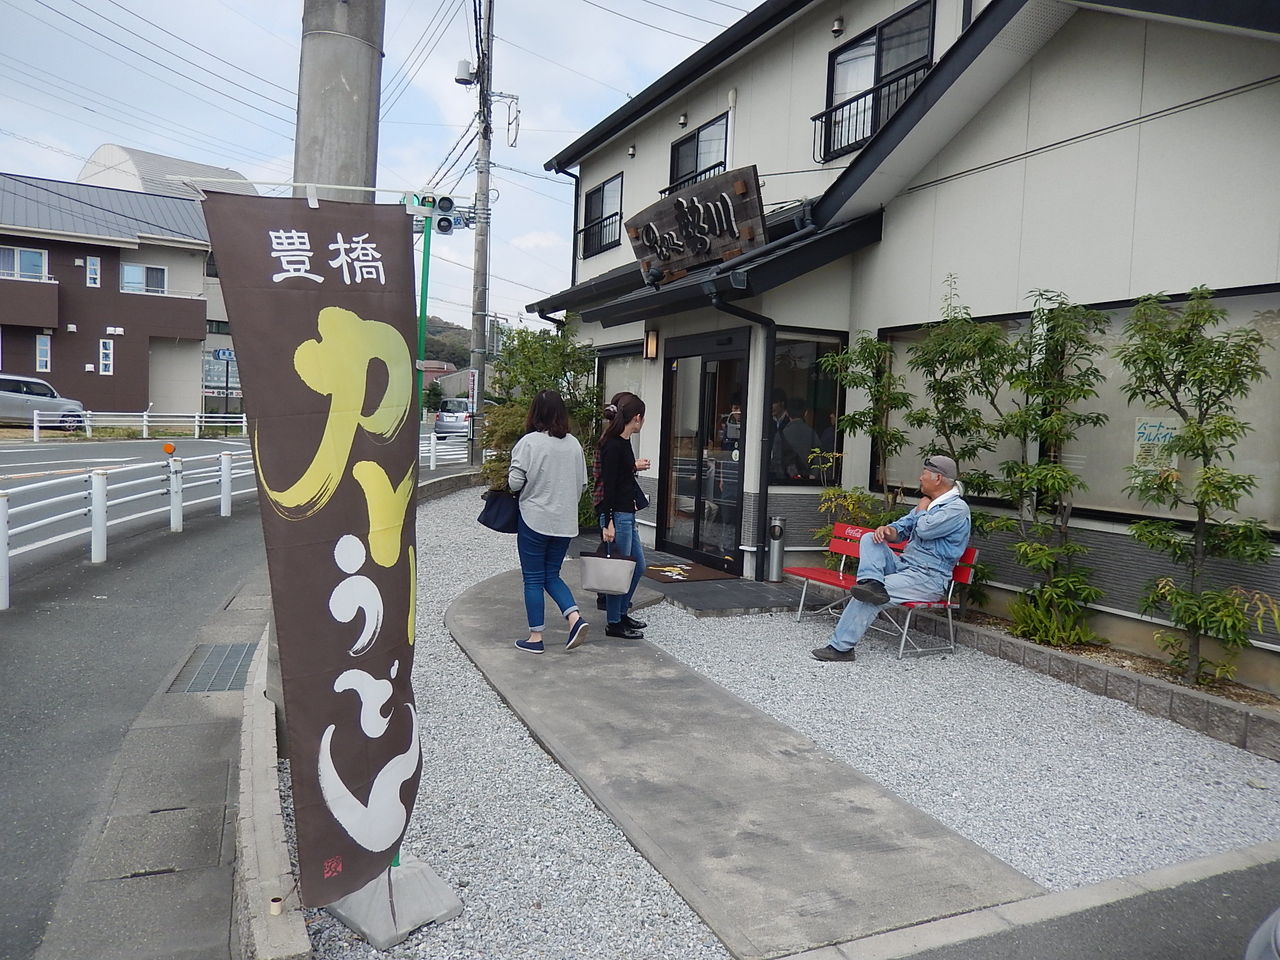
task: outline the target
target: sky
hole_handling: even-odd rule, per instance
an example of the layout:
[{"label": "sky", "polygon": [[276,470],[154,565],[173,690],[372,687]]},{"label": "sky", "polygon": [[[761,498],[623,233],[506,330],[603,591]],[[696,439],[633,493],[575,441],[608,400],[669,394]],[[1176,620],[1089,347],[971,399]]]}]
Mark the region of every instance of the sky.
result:
[{"label": "sky", "polygon": [[[233,169],[254,181],[290,181],[303,0],[0,0],[6,14],[0,59],[0,171],[72,181],[96,147],[107,142]],[[506,321],[541,329],[546,324],[522,312],[525,305],[569,285],[573,191],[571,179],[544,171],[545,161],[763,0],[494,0],[493,88],[518,97],[518,134],[512,147],[506,102],[494,103],[490,311]],[[453,82],[459,59],[476,60],[472,0],[387,0],[377,187],[401,191],[437,190],[469,204],[476,190],[466,127],[477,111],[477,89]],[[429,312],[461,326],[471,326],[473,231],[433,238]]]}]

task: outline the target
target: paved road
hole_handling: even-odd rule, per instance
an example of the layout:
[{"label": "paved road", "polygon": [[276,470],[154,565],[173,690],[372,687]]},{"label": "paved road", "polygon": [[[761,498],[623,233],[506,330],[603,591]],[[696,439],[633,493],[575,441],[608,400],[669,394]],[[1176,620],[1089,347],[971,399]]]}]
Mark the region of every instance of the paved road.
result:
[{"label": "paved road", "polygon": [[95,568],[82,559],[61,559],[18,573],[13,584],[13,609],[0,612],[0,665],[6,680],[0,687],[0,758],[3,829],[0,839],[0,957],[23,958],[33,955],[127,730],[160,684],[191,653],[197,629],[225,604],[243,578],[265,560],[255,504],[227,520],[208,514],[191,518],[181,536],[159,528],[113,542],[108,562]]}]

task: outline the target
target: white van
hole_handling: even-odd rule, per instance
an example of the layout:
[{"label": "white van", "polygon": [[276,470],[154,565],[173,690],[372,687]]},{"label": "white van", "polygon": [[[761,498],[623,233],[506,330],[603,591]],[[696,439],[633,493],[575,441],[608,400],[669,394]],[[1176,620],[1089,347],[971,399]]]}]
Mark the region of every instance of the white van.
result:
[{"label": "white van", "polygon": [[32,425],[34,411],[39,411],[44,415],[61,414],[57,425],[66,431],[82,428],[84,408],[82,402],[60,396],[50,384],[41,379],[13,374],[0,373],[0,422],[20,424],[26,426]]}]

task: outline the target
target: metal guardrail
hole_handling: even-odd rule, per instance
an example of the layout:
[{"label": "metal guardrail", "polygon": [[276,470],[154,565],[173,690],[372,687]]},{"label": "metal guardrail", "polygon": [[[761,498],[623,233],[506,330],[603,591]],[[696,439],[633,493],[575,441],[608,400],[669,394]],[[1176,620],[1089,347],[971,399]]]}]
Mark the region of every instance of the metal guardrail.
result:
[{"label": "metal guardrail", "polygon": [[469,462],[469,452],[470,440],[466,434],[451,435],[443,439],[432,433],[420,441],[420,463],[424,469],[435,470],[439,465],[452,464],[465,464]]},{"label": "metal guardrail", "polygon": [[[10,558],[79,537],[88,537],[92,564],[106,561],[108,528],[119,524],[167,512],[171,532],[183,532],[184,509],[218,500],[222,517],[230,517],[232,497],[256,492],[256,479],[250,451],[224,452],[218,454],[106,468],[77,469],[14,487],[0,488],[0,611],[10,607]],[[122,514],[120,507],[168,499],[163,505]],[[189,492],[216,485],[216,494],[189,499]],[[49,508],[66,505],[62,512],[49,514]],[[79,526],[76,522],[88,517],[88,526]],[[249,479],[237,488],[236,480]]]},{"label": "metal guardrail", "polygon": [[212,413],[181,414],[175,413],[85,411],[81,414],[58,413],[34,411],[32,418],[32,440],[39,443],[42,430],[56,429],[65,431],[68,426],[92,438],[94,429],[140,430],[142,439],[149,439],[153,431],[190,433],[194,438],[200,438],[202,434],[221,427],[224,435],[228,429],[233,429],[240,436],[247,436],[247,419],[244,414]]}]

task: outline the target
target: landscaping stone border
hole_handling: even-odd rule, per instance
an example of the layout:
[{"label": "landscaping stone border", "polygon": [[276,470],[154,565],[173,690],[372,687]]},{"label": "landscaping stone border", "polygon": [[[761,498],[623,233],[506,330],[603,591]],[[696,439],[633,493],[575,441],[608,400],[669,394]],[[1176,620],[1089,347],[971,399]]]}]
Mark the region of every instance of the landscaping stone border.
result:
[{"label": "landscaping stone border", "polygon": [[[1128,704],[1144,712],[1167,719],[1208,736],[1272,760],[1280,761],[1280,712],[1247,705],[1108,664],[1091,661],[1076,655],[975,624],[956,622],[955,643],[1015,663],[1058,680]],[[935,637],[947,638],[947,618],[918,611],[913,619],[913,629]]]}]

